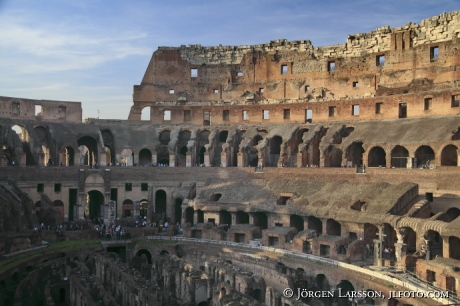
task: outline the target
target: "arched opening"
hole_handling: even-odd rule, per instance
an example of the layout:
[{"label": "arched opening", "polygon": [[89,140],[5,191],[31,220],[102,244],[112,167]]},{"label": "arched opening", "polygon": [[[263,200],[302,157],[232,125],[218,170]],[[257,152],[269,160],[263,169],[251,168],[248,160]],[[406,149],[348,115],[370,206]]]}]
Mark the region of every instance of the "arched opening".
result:
[{"label": "arched opening", "polygon": [[330,287],[327,277],[323,274],[318,274],[315,279],[316,281],[316,286],[317,286],[319,290],[323,291],[327,291],[331,288]]},{"label": "arched opening", "polygon": [[197,155],[196,159],[199,164],[204,164],[205,162],[205,154],[207,150],[206,151],[205,145],[209,144],[209,141],[210,131],[206,130],[204,130],[199,133],[197,141]]},{"label": "arched opening", "polygon": [[201,210],[199,209],[195,212],[197,212],[197,223],[204,223],[204,212]]},{"label": "arched opening", "polygon": [[[169,166],[170,162],[170,160],[169,162],[170,156],[169,151],[167,146],[160,146],[157,153],[157,163],[162,165],[166,165]],[[179,166],[179,163],[178,164]]]},{"label": "arched opening", "polygon": [[146,199],[142,199],[139,204],[139,211],[140,215],[142,218],[147,216],[148,210],[148,200]]},{"label": "arched opening", "polygon": [[34,206],[35,206],[35,213],[38,215],[40,211],[41,207],[41,201],[37,201]]},{"label": "arched opening", "polygon": [[221,210],[219,213],[220,226],[221,225],[231,225],[232,223],[232,218],[231,213],[225,210]]},{"label": "arched opening", "polygon": [[277,167],[280,156],[281,151],[282,137],[278,136],[275,136],[270,139],[270,153],[267,157],[266,164],[267,167]]},{"label": "arched opening", "polygon": [[98,155],[97,146],[97,140],[90,136],[84,136],[79,139],[77,143],[80,148],[80,155],[82,159],[80,162],[84,165],[92,165],[98,162],[97,159]]},{"label": "arched opening", "polygon": [[146,249],[142,249],[138,251],[137,250],[136,256],[138,257],[142,257],[142,255],[145,255],[148,264],[152,264],[152,257],[151,253],[147,250]]},{"label": "arched opening", "polygon": [[66,292],[65,288],[60,288],[59,293],[59,303],[65,303],[66,301]]},{"label": "arched opening", "polygon": [[129,199],[127,199],[123,201],[122,206],[122,211],[123,217],[128,218],[132,216],[133,206],[133,201]]},{"label": "arched opening", "polygon": [[34,137],[34,146],[39,149],[39,156],[38,163],[43,166],[48,165],[52,165],[57,164],[54,153],[50,149],[55,147],[51,145],[51,138],[47,129],[41,126],[38,126],[34,128],[35,139]]},{"label": "arched opening", "polygon": [[415,157],[417,160],[417,167],[428,164],[435,159],[435,154],[431,147],[423,145],[424,146],[420,146],[415,152]]},{"label": "arched opening", "polygon": [[167,199],[166,192],[163,190],[158,190],[155,194],[155,213],[158,214],[166,214]]},{"label": "arched opening", "polygon": [[442,238],[439,233],[439,232],[431,230],[429,230],[425,233],[424,238],[424,240],[429,241],[426,243],[430,244],[425,248],[430,251],[429,257],[428,255],[426,256],[430,259],[434,259],[436,256],[443,257],[443,242]]},{"label": "arched opening", "polygon": [[397,299],[393,298],[392,298],[388,300],[388,306],[399,306],[401,305]]},{"label": "arched opening", "polygon": [[96,190],[92,190],[87,193],[87,200],[84,211],[85,219],[98,220],[103,217],[103,212],[104,196],[101,192]]},{"label": "arched opening", "polygon": [[405,147],[397,145],[392,149],[391,154],[391,159],[392,165],[396,168],[407,168],[407,160],[409,156],[408,150]]},{"label": "arched opening", "polygon": [[205,160],[205,155],[206,149],[203,145],[203,148],[202,146],[199,152],[199,164],[204,164]]},{"label": "arched opening", "polygon": [[[32,154],[30,147],[29,140],[29,134],[27,130],[23,127],[18,125],[14,125],[13,127],[12,125],[12,130],[18,135],[20,142],[21,140],[23,152],[26,154],[26,164],[27,166],[32,165],[36,165],[36,161]],[[12,162],[14,161],[17,165],[19,161],[17,156],[11,155],[13,156],[9,156],[10,161]]]},{"label": "arched opening", "polygon": [[458,150],[457,146],[453,145],[448,145],[443,148],[443,149],[441,153],[441,166],[457,166],[458,164],[458,155],[457,150]]},{"label": "arched opening", "polygon": [[152,162],[152,154],[150,150],[145,148],[139,152],[139,164],[142,166],[150,166]]},{"label": "arched opening", "polygon": [[114,143],[113,136],[110,130],[102,130],[101,133],[104,145],[104,149],[106,165],[110,165],[111,162],[114,166],[116,163],[116,157],[114,147]]},{"label": "arched opening", "polygon": [[236,214],[236,224],[249,224],[249,214],[243,211],[237,211]]},{"label": "arched opening", "polygon": [[[340,291],[342,296],[345,295],[346,297],[349,292],[354,292],[355,290],[353,285],[347,280],[341,280],[341,281],[337,286],[337,287]],[[350,305],[355,305],[354,303],[352,304],[350,300],[349,299],[339,298],[339,305],[346,305],[346,306]]]},{"label": "arched opening", "polygon": [[219,200],[222,196],[222,194],[220,193],[213,193],[210,197],[210,201],[219,201]]},{"label": "arched opening", "polygon": [[162,132],[161,130],[159,137],[160,145],[164,146],[168,146],[168,145],[170,141],[170,135],[171,131],[169,130],[163,130]]},{"label": "arched opening", "polygon": [[460,246],[460,238],[453,236],[449,236],[449,258],[460,260],[460,248],[457,246]]},{"label": "arched opening", "polygon": [[[191,226],[195,225],[194,224],[194,211],[193,207],[187,207],[185,211],[185,223],[190,223]],[[199,220],[198,223],[200,223]],[[201,223],[203,223],[202,221]]]},{"label": "arched opening", "polygon": [[447,210],[446,215],[448,216],[448,220],[446,220],[446,222],[450,222],[454,220],[458,217],[460,216],[460,209],[454,207]]},{"label": "arched opening", "polygon": [[259,227],[263,230],[268,228],[268,218],[265,212],[257,212],[253,214],[254,218],[253,219],[254,225]]},{"label": "arched opening", "polygon": [[326,225],[326,234],[328,235],[341,236],[341,224],[338,222],[332,219],[328,219]]},{"label": "arched opening", "polygon": [[66,166],[73,166],[74,164],[74,160],[75,156],[74,149],[71,147],[66,147],[64,150],[64,159],[63,164]]},{"label": "arched opening", "polygon": [[169,252],[165,250],[163,250],[160,252],[160,256],[169,255]]},{"label": "arched opening", "polygon": [[315,230],[318,237],[322,235],[322,221],[314,216],[309,216],[308,219],[308,229],[313,230]]},{"label": "arched opening", "polygon": [[378,228],[374,225],[369,223],[365,223],[364,226],[364,241],[366,244],[373,245],[373,241],[374,239],[378,239],[377,232],[378,234]]},{"label": "arched opening", "polygon": [[228,136],[228,131],[224,130],[225,131],[220,131],[218,135],[218,142],[216,146],[216,148],[214,152],[214,157],[213,162],[214,166],[221,166],[223,162],[225,162],[227,166],[229,166],[227,160],[223,161],[221,159],[222,148],[225,143],[226,143]]},{"label": "arched opening", "polygon": [[191,132],[187,130],[182,130],[179,134],[177,145],[177,146],[179,153],[176,158],[177,160],[177,164],[182,166],[183,167],[187,166],[186,165],[186,156],[188,151],[187,146],[189,139],[190,141],[191,136]]},{"label": "arched opening", "polygon": [[328,167],[341,167],[342,163],[342,157],[343,151],[338,148],[334,147],[330,147],[330,148],[327,154],[326,155],[325,162],[325,166]]},{"label": "arched opening", "polygon": [[234,137],[231,149],[231,157],[229,162],[232,164],[230,165],[234,167],[238,166],[238,157],[237,159],[238,154],[240,151],[240,145],[243,138],[243,136],[246,131],[245,130],[242,130],[238,131],[235,137]]},{"label": "arched opening", "polygon": [[403,238],[403,242],[407,245],[407,253],[410,254],[416,252],[416,240],[417,236],[415,231],[411,228],[409,227],[405,227],[399,230],[404,234]]},{"label": "arched opening", "polygon": [[181,224],[182,212],[182,206],[183,200],[180,198],[176,198],[175,201],[175,210],[174,214],[175,218],[174,219],[174,223],[175,223],[179,222],[177,223]]},{"label": "arched opening", "polygon": [[368,157],[368,166],[371,167],[386,167],[386,154],[384,149],[378,146],[372,148],[369,152]]},{"label": "arched opening", "polygon": [[147,106],[143,108],[141,112],[141,120],[144,121],[150,121],[151,117],[151,107],[149,106]]},{"label": "arched opening", "polygon": [[352,162],[353,165],[359,166],[363,165],[363,155],[364,151],[363,144],[362,142],[354,142],[348,147],[347,152],[347,160]]},{"label": "arched opening", "polygon": [[294,214],[290,216],[290,227],[294,227],[296,228],[298,232],[300,232],[304,230],[304,222],[303,217]]},{"label": "arched opening", "polygon": [[59,216],[61,221],[63,221],[64,215],[64,203],[60,200],[55,200],[52,204],[54,209],[58,211],[59,211]]},{"label": "arched opening", "polygon": [[120,160],[121,166],[133,166],[134,164],[134,155],[131,149],[130,149],[127,148],[122,150],[120,155],[121,157],[121,162]]}]

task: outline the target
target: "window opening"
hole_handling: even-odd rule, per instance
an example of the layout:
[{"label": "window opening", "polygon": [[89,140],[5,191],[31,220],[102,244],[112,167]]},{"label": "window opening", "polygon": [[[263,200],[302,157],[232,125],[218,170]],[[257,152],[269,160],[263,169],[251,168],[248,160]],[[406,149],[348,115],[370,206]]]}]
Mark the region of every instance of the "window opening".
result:
[{"label": "window opening", "polygon": [[382,102],[378,102],[377,104],[376,102],[375,109],[375,113],[377,114],[381,114],[382,112],[382,107],[383,103]]},{"label": "window opening", "polygon": [[439,56],[439,47],[435,46],[436,47],[431,47],[430,50],[430,59],[432,60],[436,60]]},{"label": "window opening", "polygon": [[211,115],[212,114],[208,111],[205,111],[203,114],[203,125],[207,126],[210,125]]},{"label": "window opening", "polygon": [[184,121],[190,121],[191,119],[191,117],[190,110],[184,110]]},{"label": "window opening", "polygon": [[306,92],[310,91],[310,87],[311,86],[307,85],[305,87],[305,92]]},{"label": "window opening", "polygon": [[432,98],[425,98],[424,101],[424,108],[425,112],[426,110],[430,110],[431,108],[432,102]]},{"label": "window opening", "polygon": [[219,90],[218,89],[214,89],[213,92],[214,94],[218,94],[219,92]]},{"label": "window opening", "polygon": [[385,61],[385,57],[384,55],[380,55],[376,57],[376,65],[379,66],[384,66]]},{"label": "window opening", "polygon": [[334,106],[330,106],[329,109],[329,117],[334,117],[336,113],[336,107]]},{"label": "window opening", "polygon": [[198,72],[197,68],[192,68],[191,71],[191,77],[193,78],[197,78],[198,76]]},{"label": "window opening", "polygon": [[460,94],[458,95],[454,95],[452,96],[452,100],[451,107],[459,107],[460,105]]},{"label": "window opening", "polygon": [[264,92],[264,88],[259,88],[259,93],[263,93]]},{"label": "window opening", "polygon": [[352,108],[352,115],[354,116],[358,116],[360,113],[360,106],[358,105],[353,105]]},{"label": "window opening", "polygon": [[288,72],[288,66],[286,65],[282,65],[281,68],[281,74],[287,74]]},{"label": "window opening", "polygon": [[132,191],[132,183],[126,183],[125,186],[125,191]]},{"label": "window opening", "polygon": [[335,61],[332,61],[328,62],[328,71],[331,72],[335,71],[336,67],[336,65]]},{"label": "window opening", "polygon": [[284,109],[284,111],[283,118],[286,119],[290,119],[290,109]]},{"label": "window opening", "polygon": [[242,115],[242,119],[244,120],[248,120],[248,111],[247,110],[243,110]]},{"label": "window opening", "polygon": [[61,184],[60,183],[56,183],[54,186],[54,191],[56,192],[60,192],[61,190]]},{"label": "window opening", "polygon": [[306,112],[306,122],[308,123],[312,123],[312,117],[313,111],[310,109],[308,109],[304,112]]},{"label": "window opening", "polygon": [[244,75],[243,72],[239,71],[238,73],[237,71],[237,76],[240,77],[242,77]]},{"label": "window opening", "polygon": [[269,110],[263,110],[263,120],[268,120],[269,118]]},{"label": "window opening", "polygon": [[44,192],[44,184],[42,183],[38,184],[37,185],[37,192]]},{"label": "window opening", "polygon": [[171,119],[171,111],[169,110],[165,110],[164,113],[164,121],[170,121]]},{"label": "window opening", "polygon": [[228,110],[224,110],[223,113],[223,121],[229,121],[229,119],[230,111]]},{"label": "window opening", "polygon": [[35,105],[35,112],[36,116],[43,116],[43,106],[41,105]]},{"label": "window opening", "polygon": [[148,183],[141,183],[141,191],[148,191]]},{"label": "window opening", "polygon": [[175,93],[174,89],[169,89],[169,94],[174,94]]},{"label": "window opening", "polygon": [[353,87],[356,88],[357,88],[359,84],[356,80],[354,83],[353,81]]}]

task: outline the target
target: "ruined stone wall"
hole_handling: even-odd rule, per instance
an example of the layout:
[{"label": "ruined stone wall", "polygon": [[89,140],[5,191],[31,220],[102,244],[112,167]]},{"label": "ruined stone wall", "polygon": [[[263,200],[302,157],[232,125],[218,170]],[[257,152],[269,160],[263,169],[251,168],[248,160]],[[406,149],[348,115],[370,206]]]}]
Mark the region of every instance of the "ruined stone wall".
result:
[{"label": "ruined stone wall", "polygon": [[[73,122],[78,123],[82,122],[82,111],[81,102],[55,101],[5,97],[0,97],[0,118],[26,119],[39,121],[52,122]],[[36,109],[36,106],[40,106],[41,107]]]},{"label": "ruined stone wall", "polygon": [[[179,48],[161,47],[154,53],[141,84],[134,87],[133,105],[129,120],[139,120],[143,108],[150,105],[150,123],[163,123],[163,110],[172,111],[172,118],[169,123],[175,124],[184,122],[183,110],[194,112],[191,124],[202,124],[202,111],[212,111],[217,106],[247,105],[262,104],[310,103],[323,104],[326,100],[339,104],[351,100],[351,104],[346,106],[347,112],[338,112],[342,120],[352,112],[350,107],[356,99],[365,99],[393,95],[394,104],[385,103],[385,108],[397,111],[399,103],[405,100],[404,93],[427,92],[456,88],[459,77],[456,67],[459,63],[458,53],[459,13],[453,12],[424,20],[419,24],[410,24],[397,28],[382,27],[371,33],[349,35],[346,44],[314,48],[309,41],[294,41],[278,40],[262,45],[234,47],[203,47],[199,45],[183,46]],[[351,120],[371,119],[375,113],[375,100],[357,101],[363,107],[369,107],[373,111],[353,116]],[[337,120],[328,116],[327,106],[325,111],[314,105],[315,120],[324,121]],[[241,122],[241,109],[238,115],[231,115],[230,124]],[[426,116],[427,112],[411,111],[411,116]],[[210,124],[221,124],[221,113]],[[395,117],[386,111],[378,119]],[[301,113],[299,122],[305,122],[305,114]],[[269,122],[276,118],[278,123],[282,117],[276,114]],[[440,113],[450,113],[445,107]],[[260,114],[254,122],[259,122]],[[303,109],[311,109],[310,105]]]}]

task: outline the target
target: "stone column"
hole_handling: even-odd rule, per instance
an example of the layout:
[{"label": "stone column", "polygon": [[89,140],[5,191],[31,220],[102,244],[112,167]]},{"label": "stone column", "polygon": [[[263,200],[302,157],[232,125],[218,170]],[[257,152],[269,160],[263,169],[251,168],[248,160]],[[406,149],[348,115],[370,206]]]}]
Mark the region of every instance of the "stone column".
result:
[{"label": "stone column", "polygon": [[407,230],[404,228],[402,228],[396,231],[397,237],[397,244],[396,242],[394,246],[395,248],[395,253],[396,261],[398,262],[398,266],[402,271],[404,267],[404,265],[402,261],[403,257],[405,257],[407,253],[407,244],[404,243],[404,238],[407,234]]},{"label": "stone column", "polygon": [[441,237],[443,241],[443,257],[448,258],[450,257],[450,252],[449,237],[447,237],[441,236]]},{"label": "stone column", "polygon": [[237,152],[237,167],[244,167],[243,158],[243,153],[239,152],[238,154]]},{"label": "stone column", "polygon": [[412,159],[411,157],[407,157],[406,166],[407,169],[411,169],[412,167]]},{"label": "stone column", "polygon": [[206,166],[207,167],[211,166],[210,165],[210,158],[209,153],[205,153],[204,156],[204,163]]},{"label": "stone column", "polygon": [[302,153],[297,153],[297,166],[298,168],[302,167]]},{"label": "stone column", "polygon": [[139,166],[139,153],[137,153],[137,154],[133,152],[133,166]]},{"label": "stone column", "polygon": [[374,265],[377,266],[382,266],[382,259],[380,255],[382,252],[382,243],[383,241],[378,239],[374,239],[373,241],[374,245]]},{"label": "stone column", "polygon": [[[169,157],[169,167],[176,167],[176,161],[175,154],[170,154]],[[156,156],[155,159],[156,161]]]},{"label": "stone column", "polygon": [[214,165],[216,166],[227,167],[227,153],[223,153],[225,152],[221,153],[221,165]]}]

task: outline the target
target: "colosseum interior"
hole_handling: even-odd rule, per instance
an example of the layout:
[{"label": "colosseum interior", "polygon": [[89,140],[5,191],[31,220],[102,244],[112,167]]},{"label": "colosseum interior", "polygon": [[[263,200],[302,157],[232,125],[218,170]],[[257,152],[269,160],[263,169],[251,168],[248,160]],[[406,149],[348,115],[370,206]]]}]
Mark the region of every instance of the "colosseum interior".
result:
[{"label": "colosseum interior", "polygon": [[[308,40],[296,41],[276,40],[262,45],[205,47],[198,45],[158,48],[152,56],[141,83],[133,87],[133,103],[127,120],[88,119],[82,122],[82,103],[0,97],[0,256],[0,305],[105,305],[271,305],[458,305],[460,286],[460,114],[460,10],[394,28],[383,26],[372,32],[347,36],[344,44],[316,47]],[[143,112],[150,115],[148,120],[140,120]]]}]

